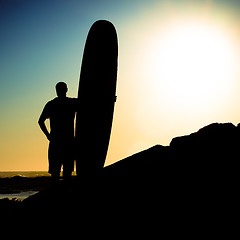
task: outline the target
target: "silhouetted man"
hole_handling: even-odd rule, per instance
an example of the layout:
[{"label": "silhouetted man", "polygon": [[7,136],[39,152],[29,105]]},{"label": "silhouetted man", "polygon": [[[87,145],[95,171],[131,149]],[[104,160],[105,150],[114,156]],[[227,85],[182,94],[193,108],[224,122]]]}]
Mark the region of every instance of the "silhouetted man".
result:
[{"label": "silhouetted man", "polygon": [[[46,136],[49,141],[48,157],[49,161],[49,172],[51,175],[54,183],[58,183],[61,169],[63,164],[63,175],[64,181],[68,183],[71,177],[72,172],[74,168],[74,121],[75,115],[77,108],[77,99],[65,97],[68,89],[66,83],[62,82],[58,82],[56,86],[57,97],[46,104],[40,117],[38,122],[42,131]],[[45,124],[45,119],[50,119],[50,127],[51,131],[49,132]]]}]

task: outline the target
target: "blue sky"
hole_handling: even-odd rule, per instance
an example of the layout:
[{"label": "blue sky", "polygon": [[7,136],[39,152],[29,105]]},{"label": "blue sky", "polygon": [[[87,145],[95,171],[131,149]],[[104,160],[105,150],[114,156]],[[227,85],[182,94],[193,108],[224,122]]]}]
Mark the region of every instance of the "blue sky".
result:
[{"label": "blue sky", "polygon": [[1,40],[0,49],[1,54],[0,61],[0,70],[1,74],[0,79],[2,85],[1,90],[1,104],[8,103],[14,99],[26,94],[29,95],[31,91],[43,89],[47,86],[51,87],[53,82],[57,81],[70,73],[74,73],[79,72],[79,69],[86,36],[91,25],[98,19],[108,19],[114,22],[116,26],[136,12],[143,1],[83,1],[71,0],[66,1],[60,0],[56,1],[20,0],[12,0],[8,1],[2,1],[0,11],[1,11],[0,18]]}]

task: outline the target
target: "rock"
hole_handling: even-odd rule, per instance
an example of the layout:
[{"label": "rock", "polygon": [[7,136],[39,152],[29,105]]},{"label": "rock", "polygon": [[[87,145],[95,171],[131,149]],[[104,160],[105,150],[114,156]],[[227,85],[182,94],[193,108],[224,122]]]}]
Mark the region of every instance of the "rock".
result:
[{"label": "rock", "polygon": [[157,145],[106,167],[98,172],[73,181],[70,191],[65,189],[63,185],[56,189],[47,189],[23,201],[20,208],[24,212],[36,212],[36,208],[41,213],[49,213],[60,212],[64,214],[71,213],[84,218],[98,218],[101,222],[101,215],[110,219],[122,219],[126,216],[136,219],[146,219],[148,215],[161,216],[166,218],[170,216],[182,216],[181,219],[188,214],[195,214],[201,222],[211,212],[218,219],[220,210],[225,219],[229,219],[228,212],[233,213],[238,203],[237,198],[239,186],[238,174],[239,168],[239,133],[240,125],[236,127],[230,123],[221,124],[215,123],[209,125],[190,135],[174,138],[168,147]]}]

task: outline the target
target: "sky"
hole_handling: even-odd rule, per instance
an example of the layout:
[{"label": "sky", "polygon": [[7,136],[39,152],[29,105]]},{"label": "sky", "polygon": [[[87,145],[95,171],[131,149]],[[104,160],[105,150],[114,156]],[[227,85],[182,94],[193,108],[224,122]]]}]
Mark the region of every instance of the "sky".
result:
[{"label": "sky", "polygon": [[47,153],[48,143],[37,123],[45,103],[56,97],[55,86],[58,81],[67,82],[69,90],[68,97],[77,97],[80,69],[85,41],[91,25],[100,18],[111,21],[117,29],[119,47],[118,66],[117,93],[112,132],[106,164],[110,164],[157,144],[168,145],[173,137],[189,134],[213,122],[231,122],[236,125],[240,122],[240,19],[240,2],[231,0],[174,0],[110,0],[87,0],[0,0],[0,157],[0,171],[47,171],[48,167]]}]

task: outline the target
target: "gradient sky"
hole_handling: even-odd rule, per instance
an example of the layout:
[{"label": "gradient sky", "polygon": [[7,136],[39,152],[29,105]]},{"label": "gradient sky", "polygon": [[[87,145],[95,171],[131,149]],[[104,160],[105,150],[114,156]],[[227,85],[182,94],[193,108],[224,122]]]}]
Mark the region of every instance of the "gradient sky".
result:
[{"label": "gradient sky", "polygon": [[[64,81],[68,84],[70,97],[76,97],[82,55],[87,34],[91,26],[96,20],[103,19],[111,21],[116,26],[119,42],[119,63],[117,93],[118,99],[116,105],[111,140],[106,164],[110,164],[139,151],[157,144],[168,145],[173,137],[190,133],[212,122],[230,122],[237,124],[240,120],[240,75],[239,71],[240,67],[240,1],[200,0],[177,1],[159,0],[103,0],[99,1],[95,0],[0,0],[0,108],[1,112],[0,125],[0,171],[47,170],[47,141],[37,124],[39,116],[46,102],[55,97],[55,84],[60,81]],[[198,56],[198,61],[191,60],[195,55]],[[184,73],[185,64],[190,71]]]}]

